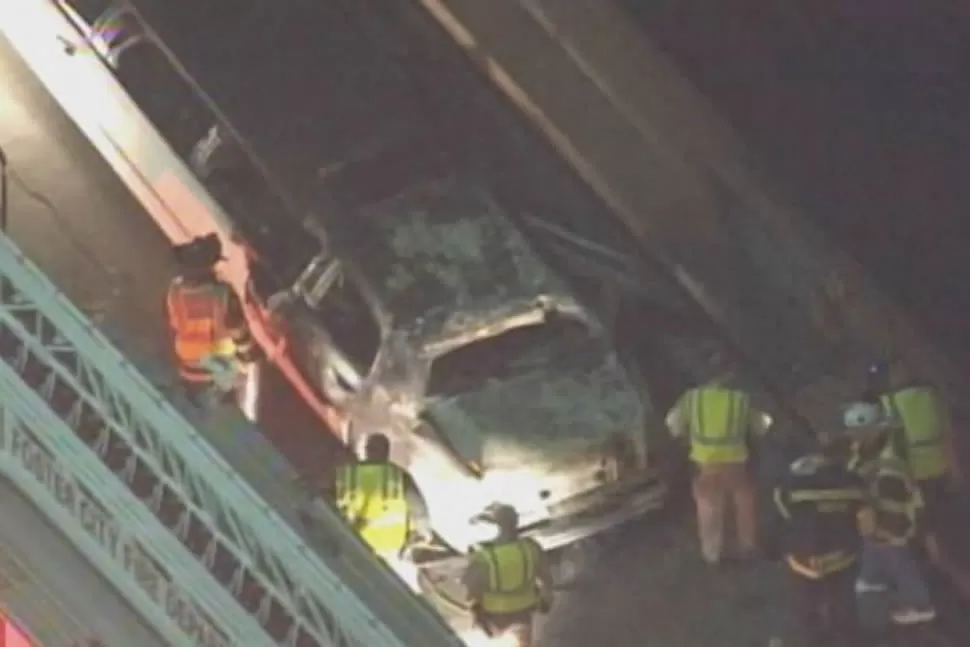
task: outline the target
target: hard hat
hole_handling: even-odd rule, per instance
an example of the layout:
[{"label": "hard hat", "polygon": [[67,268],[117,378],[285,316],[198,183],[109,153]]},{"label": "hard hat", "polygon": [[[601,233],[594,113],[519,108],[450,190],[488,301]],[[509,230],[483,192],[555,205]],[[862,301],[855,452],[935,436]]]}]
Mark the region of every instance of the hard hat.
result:
[{"label": "hard hat", "polygon": [[493,524],[501,529],[508,529],[513,530],[518,527],[519,520],[519,516],[515,508],[510,505],[499,503],[493,503],[486,508],[483,512],[474,518],[478,521],[482,521]]},{"label": "hard hat", "polygon": [[186,243],[175,245],[173,249],[177,260],[182,266],[191,269],[205,269],[210,268],[224,259],[223,254],[222,244],[217,234],[212,233],[194,238]]},{"label": "hard hat", "polygon": [[868,402],[857,402],[848,406],[843,413],[843,423],[846,428],[850,430],[859,429],[871,429],[885,426],[887,421],[882,408],[879,404]]},{"label": "hard hat", "polygon": [[390,455],[390,439],[383,433],[376,432],[367,435],[364,445],[364,458],[368,460],[387,460]]},{"label": "hard hat", "polygon": [[880,359],[870,362],[866,370],[868,375],[874,378],[886,378],[890,372],[890,363]]}]

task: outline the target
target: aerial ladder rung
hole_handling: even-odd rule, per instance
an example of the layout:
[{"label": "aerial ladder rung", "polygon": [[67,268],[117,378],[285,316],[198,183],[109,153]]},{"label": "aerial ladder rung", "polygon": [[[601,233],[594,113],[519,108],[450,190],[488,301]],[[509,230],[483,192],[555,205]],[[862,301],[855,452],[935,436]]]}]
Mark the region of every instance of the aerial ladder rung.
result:
[{"label": "aerial ladder rung", "polygon": [[[185,631],[199,635],[199,627],[180,627],[182,644],[259,647],[402,646],[412,644],[457,646],[460,642],[427,605],[417,599],[371,554],[331,510],[323,515],[326,535],[337,538],[339,571],[333,571],[310,541],[307,529],[292,526],[296,507],[310,497],[291,496],[290,509],[274,509],[252,489],[175,408],[160,396],[134,369],[5,237],[0,236],[0,355],[48,411],[110,476],[125,486],[128,498],[151,514],[166,535],[184,550],[182,574],[166,578],[171,582],[191,582],[206,594],[176,607],[189,607],[221,628],[220,638],[211,627],[203,631],[210,638],[185,641]],[[361,591],[382,603],[381,618],[356,596]],[[162,569],[165,559],[143,557]],[[353,589],[342,581],[348,575],[357,579]],[[395,614],[395,630],[384,623]],[[242,643],[236,634],[245,629],[246,638]]]},{"label": "aerial ladder rung", "polygon": [[[201,562],[221,566],[212,573],[223,586],[233,581],[246,581],[244,607],[265,625],[271,622],[276,627],[263,627],[283,645],[311,644],[304,641],[305,630],[297,622],[287,621],[287,614],[266,589],[255,569],[246,574],[253,561],[235,557],[231,548],[219,548],[219,544],[230,544],[210,529],[233,522],[214,517],[205,506],[205,498],[211,495],[198,482],[191,497],[183,497],[180,483],[190,482],[176,456],[168,453],[164,473],[172,474],[170,479],[160,478],[149,465],[156,456],[164,454],[154,441],[154,436],[137,423],[129,404],[118,398],[106,398],[102,384],[91,371],[80,369],[76,362],[64,361],[72,356],[53,325],[39,311],[23,304],[28,300],[5,278],[0,278],[3,294],[9,296],[14,305],[6,310],[12,316],[0,333],[0,355],[14,367],[22,380],[45,399],[46,404],[66,423],[72,423],[77,434],[111,470]],[[184,499],[204,502],[195,510]],[[108,412],[100,407],[107,399],[112,405]],[[126,438],[121,436],[121,428],[132,433]],[[245,537],[240,530],[234,529],[239,537]]]},{"label": "aerial ladder rung", "polygon": [[[59,365],[53,357],[43,358],[42,341],[57,342],[56,337],[46,334],[51,325],[37,312],[17,305],[0,311],[0,356],[19,381],[40,400],[33,408],[42,411],[46,408],[48,419],[41,427],[49,431],[52,437],[44,439],[38,434],[33,440],[39,447],[43,442],[70,447],[77,443],[91,450],[90,454],[73,447],[70,454],[76,461],[87,457],[89,471],[107,456],[116,457],[115,464],[121,456],[108,450],[117,448],[117,443],[103,443],[97,448],[97,438],[104,438],[102,422],[95,409],[72,389],[64,375],[55,368]],[[198,626],[173,627],[167,637],[175,645],[188,647],[198,644],[230,647],[247,644],[243,640],[251,639],[254,644],[271,645],[254,635],[246,636],[259,630],[255,624],[234,640],[229,636],[215,636],[210,629]],[[126,545],[122,555],[113,556],[125,560],[136,559],[159,563],[172,561],[146,552],[156,543],[165,544],[165,530],[146,530],[143,540]],[[169,573],[168,580],[174,583],[176,576],[190,582],[191,564],[187,558],[183,565],[183,573]],[[129,500],[126,510],[139,509],[138,500],[117,481],[117,485]],[[0,292],[5,298],[15,294],[7,278],[0,276]],[[16,432],[9,431],[4,439],[9,443],[26,443],[24,439],[14,440]],[[14,411],[8,404],[12,394],[9,389],[4,391],[5,412]],[[241,614],[237,618],[241,629],[254,623]],[[222,601],[223,610],[231,608],[228,597]],[[32,335],[36,335],[36,344],[24,343]],[[187,604],[176,597],[171,597],[172,604]],[[158,580],[153,580],[155,588],[165,586]],[[143,521],[140,526],[150,529],[152,524]],[[149,576],[142,566],[140,577],[144,578]],[[190,617],[192,613],[182,613],[182,619]],[[135,551],[147,551],[134,558]],[[105,488],[102,484],[96,491],[103,492]],[[60,428],[68,432],[55,434]],[[20,401],[29,400],[31,396],[27,395]],[[116,475],[123,470],[110,470]],[[178,550],[169,545],[168,551]],[[14,304],[22,300],[15,297]],[[7,450],[15,449],[11,444]],[[63,349],[55,347],[54,352]],[[133,478],[126,485],[131,486]]]},{"label": "aerial ladder rung", "polygon": [[[84,413],[61,412],[78,425],[88,453],[110,469],[144,504],[138,507],[169,529],[164,534],[181,547],[176,559],[189,555],[194,566],[185,581],[195,578],[208,599],[197,601],[231,632],[266,620],[252,634],[284,647],[397,646],[457,647],[461,643],[429,606],[415,597],[326,505],[309,525],[302,523],[295,507],[307,503],[311,494],[286,480],[294,471],[271,446],[258,447],[268,466],[263,468],[231,441],[259,436],[250,426],[224,418],[202,420],[174,406],[72,306],[16,248],[4,239],[0,241],[0,275],[8,279],[15,295],[0,306],[0,316],[30,353],[58,377],[85,403]],[[116,161],[101,145],[104,136],[123,148],[136,131],[141,153],[157,156],[151,164],[171,166],[191,190],[204,193],[145,119],[99,56],[73,56],[63,43],[80,44],[92,38],[91,29],[62,3],[42,0],[21,0],[14,12],[0,2],[0,29],[42,82],[112,164]],[[76,97],[79,87],[95,91],[133,122],[125,135],[114,133],[99,115],[80,107]],[[145,187],[133,186],[155,172],[123,177],[137,195],[145,195]],[[30,330],[3,306],[22,307]],[[247,622],[236,622],[234,613],[248,609]],[[152,47],[162,46],[156,37],[147,39]],[[128,158],[128,164],[138,166],[142,158]],[[184,543],[175,536],[186,528]]]}]

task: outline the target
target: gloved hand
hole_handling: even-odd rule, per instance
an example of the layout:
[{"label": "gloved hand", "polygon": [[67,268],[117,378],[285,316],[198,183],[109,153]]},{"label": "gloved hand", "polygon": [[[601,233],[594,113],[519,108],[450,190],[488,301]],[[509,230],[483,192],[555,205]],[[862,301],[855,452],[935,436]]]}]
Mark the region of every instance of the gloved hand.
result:
[{"label": "gloved hand", "polygon": [[237,353],[237,359],[242,364],[251,365],[267,359],[263,350],[258,344],[252,343],[248,349]]}]

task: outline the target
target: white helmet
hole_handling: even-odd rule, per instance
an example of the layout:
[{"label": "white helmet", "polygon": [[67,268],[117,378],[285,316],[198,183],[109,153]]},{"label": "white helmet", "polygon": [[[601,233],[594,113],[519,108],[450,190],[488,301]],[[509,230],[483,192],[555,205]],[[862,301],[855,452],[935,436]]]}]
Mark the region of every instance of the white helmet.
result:
[{"label": "white helmet", "polygon": [[848,406],[845,410],[843,416],[843,424],[848,429],[868,428],[882,426],[886,422],[881,405],[869,402],[857,402]]}]

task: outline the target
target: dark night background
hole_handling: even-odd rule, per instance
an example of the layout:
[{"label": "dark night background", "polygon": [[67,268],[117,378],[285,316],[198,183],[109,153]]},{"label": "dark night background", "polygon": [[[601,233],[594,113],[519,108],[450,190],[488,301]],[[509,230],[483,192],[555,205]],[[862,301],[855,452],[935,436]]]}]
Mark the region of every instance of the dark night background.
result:
[{"label": "dark night background", "polygon": [[[970,196],[970,58],[970,3],[956,0],[612,0],[624,8],[737,129],[776,184],[863,264],[882,287],[912,314],[937,343],[962,362],[970,361],[970,346],[961,326],[970,309],[970,291],[964,286],[964,258],[970,246],[970,225],[964,222]],[[153,0],[134,3],[150,14],[170,45],[191,62],[194,74],[274,166],[291,176],[351,156],[360,143],[409,133],[408,140],[434,143],[449,120],[434,118],[429,129],[426,104],[414,98],[430,88],[414,89],[393,70],[400,47],[387,31],[368,29],[368,19],[381,2],[293,0],[287,13],[262,2],[237,5],[231,0],[212,0],[175,6]],[[299,62],[282,75],[271,73],[274,89],[253,97],[249,75],[238,75],[239,68],[260,72],[291,58]],[[266,118],[280,101],[310,116],[278,125]],[[528,208],[537,212],[561,210],[547,192]],[[530,176],[515,187],[519,199],[544,183]],[[314,84],[331,90],[310,96],[304,90]],[[454,128],[465,134],[470,118],[466,114]],[[319,23],[343,27],[321,33]],[[386,119],[386,106],[394,106],[394,119]],[[479,152],[489,149],[473,138]],[[249,10],[227,12],[228,5]],[[465,87],[450,94],[466,95]],[[266,60],[265,50],[278,54]]]},{"label": "dark night background", "polygon": [[865,265],[872,277],[963,370],[970,362],[968,264],[970,260],[970,3],[957,0],[732,0],[617,0],[733,125],[777,183],[848,252]]},{"label": "dark night background", "polygon": [[964,323],[970,312],[970,294],[965,279],[970,242],[970,176],[970,4],[947,0],[730,0],[621,0],[629,12],[732,123],[783,189],[867,267],[879,284],[916,317],[937,343],[964,362],[970,358]]}]

